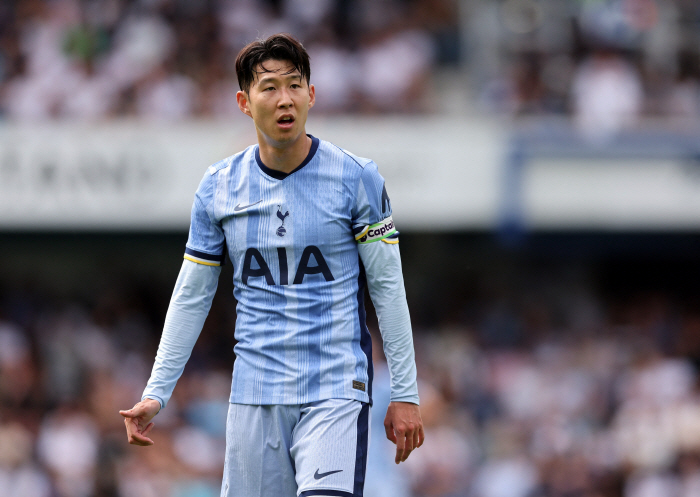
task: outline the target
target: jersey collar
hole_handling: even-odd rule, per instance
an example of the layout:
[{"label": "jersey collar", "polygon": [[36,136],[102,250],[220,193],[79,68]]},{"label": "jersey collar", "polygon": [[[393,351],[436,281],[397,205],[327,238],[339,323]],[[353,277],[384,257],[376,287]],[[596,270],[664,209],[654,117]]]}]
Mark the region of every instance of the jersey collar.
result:
[{"label": "jersey collar", "polygon": [[311,135],[306,135],[311,138],[312,142],[309,152],[303,162],[297,167],[289,173],[285,173],[281,171],[275,170],[265,166],[260,157],[259,146],[255,149],[255,159],[261,171],[267,175],[279,180],[282,180],[301,169],[311,161],[315,155],[319,145],[319,139]]}]

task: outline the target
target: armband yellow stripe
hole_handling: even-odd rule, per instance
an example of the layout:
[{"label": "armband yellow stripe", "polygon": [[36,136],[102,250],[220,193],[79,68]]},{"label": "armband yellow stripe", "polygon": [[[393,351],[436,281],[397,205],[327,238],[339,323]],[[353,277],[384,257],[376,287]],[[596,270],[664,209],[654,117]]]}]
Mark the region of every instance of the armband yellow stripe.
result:
[{"label": "armband yellow stripe", "polygon": [[218,263],[210,262],[195,258],[189,256],[189,255],[185,254],[183,258],[192,262],[208,266],[219,266],[222,264]]},{"label": "armband yellow stripe", "polygon": [[355,236],[355,241],[359,240],[366,235],[370,228],[370,226],[366,226],[364,230]]}]

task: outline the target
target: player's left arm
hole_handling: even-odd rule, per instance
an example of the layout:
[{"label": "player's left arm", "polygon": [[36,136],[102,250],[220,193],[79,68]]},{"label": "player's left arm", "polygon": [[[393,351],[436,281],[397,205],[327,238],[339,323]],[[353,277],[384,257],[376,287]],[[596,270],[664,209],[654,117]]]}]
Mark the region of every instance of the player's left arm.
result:
[{"label": "player's left arm", "polygon": [[397,445],[395,461],[397,464],[406,460],[412,451],[421,446],[424,440],[424,430],[420,413],[415,359],[410,318],[405,292],[397,236],[374,240],[370,243],[359,243],[358,250],[365,268],[370,295],[376,311],[383,341],[385,354],[391,375],[391,402],[384,422],[387,438]]},{"label": "player's left arm", "polygon": [[424,430],[419,408],[416,367],[410,318],[405,292],[398,241],[398,232],[393,222],[391,204],[384,182],[375,163],[366,160],[357,185],[352,213],[352,231],[358,246],[358,252],[364,266],[369,290],[377,315],[385,353],[391,377],[391,402],[384,422],[387,438],[397,445],[395,463],[405,461],[414,449],[422,445],[424,438]]}]

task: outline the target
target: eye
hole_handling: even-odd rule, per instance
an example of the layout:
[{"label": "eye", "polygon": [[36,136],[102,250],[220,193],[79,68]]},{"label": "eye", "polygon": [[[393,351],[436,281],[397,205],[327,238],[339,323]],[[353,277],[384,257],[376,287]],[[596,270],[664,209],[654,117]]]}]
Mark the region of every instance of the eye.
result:
[{"label": "eye", "polygon": [[268,91],[276,89],[272,86],[270,86],[265,88],[264,87],[263,91]]},{"label": "eye", "polygon": [[301,88],[301,85],[297,83],[295,83],[290,86],[295,89]]}]

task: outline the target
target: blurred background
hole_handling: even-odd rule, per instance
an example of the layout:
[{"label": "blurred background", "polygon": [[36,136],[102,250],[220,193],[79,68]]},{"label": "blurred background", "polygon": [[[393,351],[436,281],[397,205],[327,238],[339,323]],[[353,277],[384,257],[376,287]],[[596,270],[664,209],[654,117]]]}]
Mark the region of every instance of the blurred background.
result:
[{"label": "blurred background", "polygon": [[377,162],[387,182],[398,227],[416,348],[426,443],[399,467],[393,465],[393,447],[382,435],[389,383],[376,321],[370,311],[376,369],[371,449],[365,494],[369,497],[693,497],[700,495],[700,76],[700,4],[692,0],[3,0],[0,4],[0,497],[207,497],[219,495],[224,449],[224,426],[233,360],[235,310],[230,263],[225,267],[211,312],[170,405],[156,419],[154,448],[129,447],[118,411],[138,401],[150,372],[172,288],[182,261],[194,191],[207,166],[256,142],[252,124],[235,106],[234,56],[248,41],[284,30],[298,36],[310,51],[317,101],[306,130]]}]

